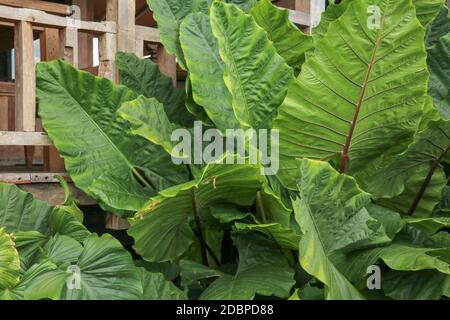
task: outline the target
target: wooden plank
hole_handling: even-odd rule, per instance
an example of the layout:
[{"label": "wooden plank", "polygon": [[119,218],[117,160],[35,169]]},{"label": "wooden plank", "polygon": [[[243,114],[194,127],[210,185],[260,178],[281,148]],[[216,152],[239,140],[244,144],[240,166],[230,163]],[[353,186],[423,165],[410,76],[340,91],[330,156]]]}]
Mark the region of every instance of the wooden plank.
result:
[{"label": "wooden plank", "polygon": [[60,49],[62,53],[62,59],[66,62],[73,65],[74,67],[78,67],[78,39],[77,28],[68,27],[64,29],[61,29],[59,33]]},{"label": "wooden plank", "polygon": [[[58,59],[62,56],[59,39],[59,29],[46,28],[40,35],[41,43],[41,60],[48,61]],[[43,153],[43,170],[50,172],[63,172],[65,169],[63,160],[60,156],[57,150],[54,146],[44,146]]]},{"label": "wooden plank", "polygon": [[15,28],[15,88],[15,95],[16,99],[15,110],[15,114],[16,130],[30,132],[35,131],[36,112],[35,81],[35,63],[32,25],[28,22],[21,21],[16,23]]},{"label": "wooden plank", "polygon": [[0,183],[23,184],[40,183],[44,183],[59,182],[55,177],[56,175],[65,176],[69,177],[67,173],[49,173],[33,172],[1,173],[0,171]]},{"label": "wooden plank", "polygon": [[301,12],[296,10],[289,10],[289,17],[291,21],[292,22],[297,25],[303,27],[308,27],[310,24],[310,16],[309,14],[305,12]]},{"label": "wooden plank", "polygon": [[118,29],[117,44],[118,51],[135,52],[135,16],[136,4],[134,0],[118,0],[117,19],[117,27]]},{"label": "wooden plank", "polygon": [[11,82],[0,82],[0,96],[14,96],[15,94],[15,84]]},{"label": "wooden plank", "polygon": [[136,40],[140,40],[149,42],[160,43],[160,37],[159,30],[156,28],[142,26],[136,25],[135,30],[135,34]]},{"label": "wooden plank", "polygon": [[[51,205],[55,206],[64,203],[64,191],[60,184],[55,181],[54,177],[55,173],[49,173],[39,178],[40,179],[47,177],[52,180],[52,183],[40,183],[36,182],[32,183],[22,183],[17,186],[24,191],[32,194],[34,198],[40,200],[45,201]],[[73,183],[69,182],[69,188],[72,194],[78,202],[82,205],[95,205],[96,201],[75,187]],[[68,180],[69,178],[66,173],[62,175]],[[31,173],[30,178],[33,176]]]},{"label": "wooden plank", "polygon": [[144,55],[144,41],[142,40],[136,39],[135,44],[135,53],[138,58],[142,59]]},{"label": "wooden plank", "polygon": [[174,55],[169,55],[163,46],[163,45],[159,44],[157,50],[156,57],[156,61],[159,66],[161,72],[166,75],[172,78],[173,84],[176,88],[177,82],[177,66],[176,59]]},{"label": "wooden plank", "polygon": [[52,143],[48,136],[45,132],[29,132],[7,131],[0,131],[0,146],[51,146]]},{"label": "wooden plank", "polygon": [[0,0],[0,5],[13,6],[13,7],[26,8],[44,11],[48,13],[64,16],[68,16],[72,14],[71,13],[70,6],[47,1],[25,0]]},{"label": "wooden plank", "polygon": [[307,15],[302,18],[306,20],[304,24],[299,24],[299,25],[307,27],[302,29],[306,34],[311,34],[313,28],[319,24],[320,20],[321,14],[325,9],[325,0],[295,0],[295,10],[298,14]]},{"label": "wooden plank", "polygon": [[[83,69],[89,68],[93,66],[93,35],[88,33],[78,32],[78,50],[79,48],[78,57],[78,68]],[[72,2],[73,6],[77,6],[77,11],[79,10],[80,14],[79,18],[84,21],[94,21],[94,1],[90,0],[73,0]]]},{"label": "wooden plank", "polygon": [[99,64],[98,75],[105,78],[109,79],[114,82],[117,82],[117,73],[114,62],[115,60],[115,55],[117,48],[116,36],[113,34],[107,34],[100,35],[99,42]]},{"label": "wooden plank", "polygon": [[9,113],[8,107],[9,107],[8,103],[9,98],[5,96],[0,96],[0,130],[5,131],[7,131],[9,127],[8,122],[8,111]]},{"label": "wooden plank", "polygon": [[67,17],[60,17],[37,10],[20,8],[16,8],[0,5],[0,20],[15,22],[20,21],[29,22],[36,26],[62,29],[68,26],[73,27],[82,32],[88,32],[96,34],[103,33],[116,33],[116,23],[112,21],[95,22],[91,21],[82,21]]}]

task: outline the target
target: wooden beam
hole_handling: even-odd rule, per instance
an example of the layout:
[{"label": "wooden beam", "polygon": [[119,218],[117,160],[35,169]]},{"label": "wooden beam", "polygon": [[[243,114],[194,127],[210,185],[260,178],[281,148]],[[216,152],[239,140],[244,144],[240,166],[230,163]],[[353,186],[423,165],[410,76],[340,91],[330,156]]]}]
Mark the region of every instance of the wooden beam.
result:
[{"label": "wooden beam", "polygon": [[9,106],[8,101],[9,98],[6,96],[0,96],[0,130],[2,130],[7,131],[9,127],[8,122],[8,115],[9,109],[8,111]]},{"label": "wooden beam", "polygon": [[56,175],[65,176],[69,175],[66,173],[40,173],[25,172],[23,173],[0,173],[0,183],[23,184],[39,183],[43,183],[58,182],[58,181],[55,177]]},{"label": "wooden beam", "polygon": [[117,19],[117,27],[118,29],[117,44],[118,51],[135,52],[135,14],[136,4],[134,0],[118,0]]},{"label": "wooden beam", "polygon": [[16,130],[30,132],[35,131],[36,118],[35,75],[34,41],[32,26],[29,22],[20,21],[16,23],[15,28],[15,88],[15,103],[15,114]]},{"label": "wooden beam", "polygon": [[135,34],[136,40],[140,40],[149,42],[160,43],[160,37],[159,30],[156,28],[142,26],[136,25],[135,28]]},{"label": "wooden beam", "polygon": [[30,132],[8,131],[0,131],[0,146],[51,146],[52,144],[51,140],[50,140],[45,132]]},{"label": "wooden beam", "polygon": [[295,10],[288,10],[289,12],[289,17],[292,23],[296,24],[296,25],[304,27],[310,25],[310,16],[308,13],[302,12]]},{"label": "wooden beam", "polygon": [[68,16],[72,14],[71,13],[70,6],[47,1],[25,0],[0,0],[0,5],[4,5],[9,6],[21,8],[26,8],[44,11],[48,13],[64,16]]},{"label": "wooden beam", "polygon": [[29,22],[36,26],[62,29],[67,27],[67,26],[75,28],[82,32],[88,32],[96,34],[101,33],[116,33],[116,23],[112,21],[95,22],[91,21],[81,21],[72,19],[68,17],[62,17],[49,14],[39,10],[16,8],[0,5],[0,19],[2,20],[14,22],[21,21]]},{"label": "wooden beam", "polygon": [[98,75],[105,78],[109,79],[114,82],[117,82],[117,72],[115,69],[115,65],[114,63],[115,59],[115,55],[117,48],[116,36],[113,34],[107,34],[100,35],[99,42],[99,64]]},{"label": "wooden beam", "polygon": [[321,14],[325,9],[325,0],[295,0],[295,12],[299,15],[303,15],[303,18],[299,19],[304,23],[295,23],[299,25],[307,28],[302,29],[306,34],[311,34],[313,28],[319,24],[320,20]]},{"label": "wooden beam", "polygon": [[11,82],[0,82],[0,96],[14,96],[15,94],[15,84]]},{"label": "wooden beam", "polygon": [[[54,206],[62,204],[64,201],[64,191],[60,184],[56,181],[54,177],[57,173],[48,173],[36,176],[36,174],[30,174],[30,180],[32,177],[34,181],[30,181],[29,183],[24,183],[25,179],[29,178],[26,176],[22,176],[22,182],[17,186],[23,191],[31,193],[35,199],[45,201]],[[96,201],[75,187],[73,183],[69,182],[68,185],[71,193],[80,204],[81,205],[95,205]],[[66,180],[70,180],[67,174],[58,174],[63,176]],[[52,183],[47,183],[49,179]],[[43,180],[43,183],[38,181]]]},{"label": "wooden beam", "polygon": [[[79,51],[78,56],[78,69],[85,69],[89,68],[93,66],[93,35],[88,33],[78,32],[78,47]],[[94,1],[90,0],[72,0],[72,5],[77,6],[80,13],[80,19],[84,21],[94,21]]]}]

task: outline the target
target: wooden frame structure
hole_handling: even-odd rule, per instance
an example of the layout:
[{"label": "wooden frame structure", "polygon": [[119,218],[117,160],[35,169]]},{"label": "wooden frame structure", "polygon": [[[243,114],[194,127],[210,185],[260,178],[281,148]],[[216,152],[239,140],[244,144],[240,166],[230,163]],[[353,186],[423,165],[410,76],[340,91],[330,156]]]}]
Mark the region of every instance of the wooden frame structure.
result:
[{"label": "wooden frame structure", "polygon": [[[33,33],[40,32],[41,49],[44,53],[43,60],[62,59],[78,68],[83,53],[80,49],[80,40],[85,47],[92,42],[82,40],[95,35],[99,40],[99,58],[98,75],[117,82],[118,78],[114,63],[114,56],[117,51],[133,52],[141,58],[144,53],[144,42],[160,43],[159,33],[156,28],[146,26],[136,25],[136,0],[106,0],[105,17],[104,21],[89,21],[88,17],[93,0],[72,0],[80,6],[71,6],[46,1],[28,0],[0,0],[0,25],[14,27],[15,69],[15,83],[0,82],[0,99],[15,99],[15,103],[9,103],[7,111],[0,109],[0,119],[14,118],[14,129],[9,131],[0,131],[0,146],[23,146],[26,152],[37,146],[44,146],[46,150],[44,172],[0,172],[0,182],[14,183],[22,185],[56,182],[54,178],[55,173],[64,175],[64,166],[46,133],[42,131],[36,118],[36,108]],[[321,13],[325,8],[325,0],[281,0],[276,3],[288,8],[293,22],[307,32],[319,22]],[[158,45],[157,61],[162,72],[171,77],[176,84],[177,67],[175,58],[167,54],[162,45]]]}]

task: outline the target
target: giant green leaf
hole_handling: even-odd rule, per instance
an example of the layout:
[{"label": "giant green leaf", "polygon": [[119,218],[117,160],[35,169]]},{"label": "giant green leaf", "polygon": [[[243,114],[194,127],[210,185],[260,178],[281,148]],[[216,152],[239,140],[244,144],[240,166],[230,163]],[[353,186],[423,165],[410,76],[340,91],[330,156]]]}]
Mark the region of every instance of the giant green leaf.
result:
[{"label": "giant green leaf", "polygon": [[195,180],[161,191],[158,196],[152,198],[131,220],[131,226],[128,231],[129,235],[133,237],[135,241],[134,249],[147,261],[160,262],[172,260],[182,255],[194,241],[195,237],[188,220],[194,218],[194,213],[198,214],[201,209],[220,203],[230,203],[245,206],[252,205],[257,192],[262,186],[264,177],[260,175],[260,167],[256,165],[230,165],[213,163],[208,165],[202,170],[202,175]]},{"label": "giant green leaf", "polygon": [[163,105],[154,98],[146,98],[140,95],[137,99],[124,103],[118,111],[118,115],[129,123],[133,134],[141,136],[154,143],[163,147],[166,152],[170,154],[175,144],[175,143],[171,141],[171,135],[176,126],[171,123],[168,118]]},{"label": "giant green leaf", "polygon": [[143,138],[135,136],[127,132],[128,127],[126,122],[117,116],[116,112],[122,103],[136,98],[136,94],[126,87],[115,85],[107,79],[95,77],[87,72],[78,71],[71,66],[60,61],[47,62],[37,65],[37,94],[39,101],[39,114],[45,129],[65,160],[65,165],[75,184],[84,191],[97,197],[102,203],[117,210],[138,210],[145,201],[152,193],[152,189],[161,189],[185,181],[187,175],[184,168],[176,166],[170,162],[170,157],[158,146],[150,143]]},{"label": "giant green leaf", "polygon": [[416,8],[416,11],[417,17],[423,26],[425,26],[434,20],[434,19],[438,14],[441,8],[444,4],[445,0],[412,0],[412,2]]},{"label": "giant green leaf", "polygon": [[55,234],[57,233],[70,236],[80,241],[90,234],[89,232],[69,209],[65,206],[59,206],[53,207],[46,203],[36,199],[30,194],[20,190],[17,186],[8,184],[0,184],[0,221],[0,227],[5,227],[8,232],[39,232],[43,234]]},{"label": "giant green leaf", "polygon": [[272,118],[278,113],[278,108],[286,94],[287,88],[293,77],[293,71],[276,51],[275,47],[269,39],[266,32],[256,24],[254,19],[235,6],[221,2],[214,2],[211,9],[211,24],[213,32],[218,41],[220,55],[225,64],[224,80],[233,97],[232,104],[235,115],[243,128],[271,128]]},{"label": "giant green leaf", "polygon": [[6,233],[5,228],[0,227],[0,299],[5,293],[3,292],[7,291],[16,285],[19,281],[19,274],[20,268],[19,255],[15,247],[15,243],[10,235]]},{"label": "giant green leaf", "polygon": [[161,41],[167,51],[171,54],[175,54],[178,63],[182,68],[186,69],[186,65],[182,49],[181,48],[179,37],[179,33],[180,25],[185,17],[189,14],[195,12],[199,12],[208,13],[211,0],[147,0],[148,5],[152,11],[154,17],[157,22],[160,33]]},{"label": "giant green leaf", "polygon": [[232,107],[232,97],[225,84],[223,77],[225,65],[220,56],[217,42],[212,33],[209,17],[203,13],[195,13],[188,16],[181,25],[180,30],[180,40],[189,70],[189,78],[192,85],[193,100],[201,106],[219,130],[233,129],[240,126],[234,115]]},{"label": "giant green leaf", "polygon": [[[325,36],[318,42],[313,56],[303,65],[301,74],[291,85],[273,127],[280,130],[280,170],[278,174],[283,183],[290,188],[295,188],[294,175],[296,158],[307,158],[329,160],[343,171],[359,176],[370,175],[381,160],[388,161],[406,148],[418,126],[422,114],[427,78],[424,42],[424,30],[418,22],[414,14],[414,9],[407,0],[395,1],[373,0],[353,1],[339,19],[331,23]],[[367,22],[367,6],[378,5],[382,13],[379,29],[369,29]]]},{"label": "giant green leaf", "polygon": [[292,250],[297,250],[299,245],[300,237],[292,228],[284,227],[278,223],[257,224],[253,224],[237,222],[235,224],[236,229],[241,232],[259,232],[266,235],[269,238],[275,241],[280,247]]},{"label": "giant green leaf", "polygon": [[120,82],[132,90],[139,95],[143,95],[148,98],[155,98],[164,105],[165,110],[171,122],[186,126],[191,126],[194,119],[189,113],[185,106],[185,93],[183,89],[174,87],[172,79],[161,72],[157,64],[148,59],[140,59],[132,53],[122,52],[117,52],[115,63],[120,73]]},{"label": "giant green leaf", "polygon": [[435,45],[439,40],[440,38],[444,36],[450,32],[450,19],[449,10],[447,6],[443,6],[440,12],[436,18],[431,25],[429,25],[426,36],[426,46],[431,47]]},{"label": "giant green leaf", "polygon": [[424,271],[408,272],[390,271],[382,275],[382,288],[385,294],[393,299],[402,300],[436,300],[441,299],[450,286],[450,276],[431,270],[422,270]]},{"label": "giant green leaf", "polygon": [[313,44],[313,40],[312,37],[306,36],[301,30],[290,21],[288,9],[279,9],[268,0],[259,0],[252,8],[249,12],[254,18],[257,24],[264,29],[267,33],[269,40],[273,42],[276,49],[279,55],[282,56],[288,65],[295,69],[300,69],[305,59],[305,52],[312,48]]},{"label": "giant green leaf", "polygon": [[367,273],[367,267],[376,264],[380,259],[391,269],[399,271],[409,271],[432,270],[436,271],[448,276],[450,273],[449,261],[450,255],[450,249],[417,247],[407,243],[394,243],[384,247],[373,248],[366,250],[360,250],[352,252],[346,255],[337,255],[332,258],[335,264],[344,275],[349,279],[356,282],[366,277]]},{"label": "giant green leaf", "polygon": [[237,6],[245,12],[248,12],[256,2],[258,0],[223,0],[224,2],[233,4]]},{"label": "giant green leaf", "polygon": [[33,199],[32,195],[21,190],[15,185],[0,183],[0,227],[5,227],[7,232],[31,231],[34,230],[44,233],[48,233],[48,224],[50,214],[53,208],[43,201]]},{"label": "giant green leaf", "polygon": [[142,284],[143,289],[143,293],[142,300],[187,300],[187,296],[185,292],[176,287],[172,282],[165,280],[163,273],[153,273],[149,272],[143,268],[138,268]]},{"label": "giant green leaf", "polygon": [[364,207],[370,203],[370,195],[360,189],[352,177],[340,174],[327,163],[313,160],[301,160],[299,164],[300,177],[298,183],[300,195],[293,203],[296,219],[300,226],[303,235],[300,242],[299,257],[301,266],[309,273],[325,284],[328,288],[327,299],[358,299],[363,297],[352,285],[337,269],[330,257],[334,252],[385,243],[390,241],[378,221],[372,218]]},{"label": "giant green leaf", "polygon": [[320,22],[317,26],[313,28],[312,35],[315,43],[317,43],[326,33],[331,23],[338,19],[345,11],[348,7],[352,0],[344,0],[337,4],[332,3],[328,5],[325,11],[321,16]]},{"label": "giant green leaf", "polygon": [[414,214],[420,216],[425,216],[430,215],[433,209],[439,201],[441,197],[441,191],[447,183],[447,179],[443,170],[440,164],[448,155],[450,147],[450,121],[441,121],[435,122],[431,122],[426,130],[418,134],[414,141],[404,153],[396,157],[394,161],[386,167],[379,170],[377,175],[373,176],[371,180],[368,184],[368,190],[379,203],[403,213]]},{"label": "giant green leaf", "polygon": [[429,93],[432,98],[436,108],[440,113],[442,118],[446,120],[450,120],[450,96],[449,92],[450,84],[450,32],[446,36],[441,37],[435,45],[428,50],[428,67],[430,72]]},{"label": "giant green leaf", "polygon": [[[130,253],[126,251],[118,241],[106,233],[102,236],[92,235],[86,239],[76,255],[67,250],[67,246],[61,246],[59,250],[53,251],[43,263],[53,262],[57,267],[40,274],[33,279],[25,291],[25,299],[41,299],[45,298],[56,299],[83,300],[118,300],[139,299],[142,295],[142,285],[138,274],[138,270],[134,265]],[[78,275],[80,280],[80,286],[69,287],[66,282],[72,275],[69,261],[75,261],[71,268],[80,272],[75,272],[75,276]],[[68,262],[61,257],[69,257]]]},{"label": "giant green leaf", "polygon": [[276,244],[263,236],[249,233],[237,235],[235,239],[235,243],[239,252],[239,265],[234,275],[226,274],[221,275],[201,294],[200,299],[207,300],[246,300],[253,299],[255,294],[285,298],[289,297],[291,288],[294,284],[294,271],[290,267],[287,259]]}]

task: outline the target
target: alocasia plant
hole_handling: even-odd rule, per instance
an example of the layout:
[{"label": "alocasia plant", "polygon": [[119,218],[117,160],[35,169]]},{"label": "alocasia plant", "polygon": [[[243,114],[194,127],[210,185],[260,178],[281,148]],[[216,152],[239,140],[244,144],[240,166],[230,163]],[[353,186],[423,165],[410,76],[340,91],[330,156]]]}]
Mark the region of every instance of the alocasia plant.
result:
[{"label": "alocasia plant", "polygon": [[[439,299],[450,296],[450,245],[449,136],[448,68],[450,64],[448,10],[441,0],[345,0],[328,6],[312,35],[305,35],[288,20],[288,12],[278,9],[268,0],[147,0],[159,27],[162,43],[188,73],[185,88],[175,88],[154,62],[121,51],[116,57],[121,86],[76,69],[60,61],[40,63],[37,68],[39,112],[44,128],[65,160],[67,170],[76,186],[97,199],[103,208],[129,219],[128,233],[134,240],[136,262],[114,237],[92,234],[83,224],[83,214],[68,192],[64,203],[55,207],[34,199],[14,186],[0,184],[0,299],[253,299],[261,296],[292,299]],[[171,139],[175,129],[194,132],[194,120],[226,136],[226,129],[266,129],[279,132],[280,170],[276,176],[262,176],[262,163],[221,162],[222,157],[206,164],[173,163],[171,156],[176,142]],[[382,270],[382,289],[369,292],[366,270],[376,264]],[[374,6],[379,10],[379,25],[367,22]],[[67,280],[74,284],[80,279],[78,288],[67,287]],[[223,159],[237,159],[231,152]]]}]

